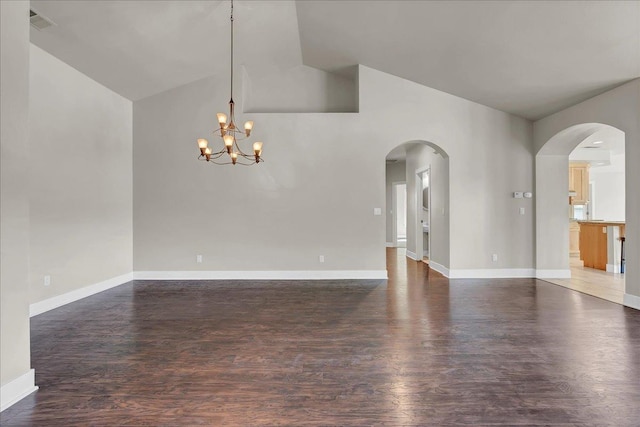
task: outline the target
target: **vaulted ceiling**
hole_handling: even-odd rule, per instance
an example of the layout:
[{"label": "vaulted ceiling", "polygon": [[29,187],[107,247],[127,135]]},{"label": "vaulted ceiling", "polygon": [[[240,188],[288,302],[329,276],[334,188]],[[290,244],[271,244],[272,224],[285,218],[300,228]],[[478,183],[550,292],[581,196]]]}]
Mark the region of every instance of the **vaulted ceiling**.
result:
[{"label": "vaulted ceiling", "polygon": [[[235,0],[235,23],[236,63],[250,65],[275,65],[285,67],[303,64],[329,71],[339,70],[358,63],[505,111],[531,119],[540,118],[640,76],[640,2],[634,1],[370,1],[251,1]],[[32,9],[53,21],[56,25],[42,31],[31,29],[32,42],[106,86],[133,101],[227,70],[229,66],[229,1],[82,1],[53,1],[31,0]]]}]

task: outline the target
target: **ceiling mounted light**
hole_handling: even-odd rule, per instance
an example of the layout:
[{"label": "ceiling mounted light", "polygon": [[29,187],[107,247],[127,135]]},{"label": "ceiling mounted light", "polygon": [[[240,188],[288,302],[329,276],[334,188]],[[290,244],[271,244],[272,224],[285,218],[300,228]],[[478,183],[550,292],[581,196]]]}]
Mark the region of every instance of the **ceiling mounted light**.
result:
[{"label": "ceiling mounted light", "polygon": [[596,141],[591,144],[598,145],[596,144],[601,144],[604,142],[602,141]]},{"label": "ceiling mounted light", "polygon": [[239,141],[248,139],[253,129],[254,122],[250,120],[244,123],[243,129],[238,129],[234,113],[233,86],[233,0],[231,0],[230,29],[231,27],[230,50],[230,89],[229,114],[217,113],[218,128],[212,132],[214,137],[221,138],[223,143],[223,148],[219,151],[213,152],[209,145],[209,140],[202,138],[197,139],[197,144],[200,151],[199,160],[203,160],[208,162],[222,165],[229,164],[253,165],[263,161],[262,157],[262,142],[257,142],[253,143],[253,154],[247,154],[240,149]]}]

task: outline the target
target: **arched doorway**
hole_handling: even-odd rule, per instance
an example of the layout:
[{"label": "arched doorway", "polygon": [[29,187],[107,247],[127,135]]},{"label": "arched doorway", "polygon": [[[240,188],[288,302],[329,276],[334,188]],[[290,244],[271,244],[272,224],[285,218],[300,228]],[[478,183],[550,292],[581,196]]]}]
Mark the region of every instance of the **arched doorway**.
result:
[{"label": "arched doorway", "polygon": [[[586,169],[595,172],[608,161],[614,161],[607,147],[621,147],[623,171],[627,173],[624,167],[625,133],[612,126],[600,123],[584,123],[569,127],[557,133],[546,142],[536,154],[536,257],[537,277],[544,279],[571,279],[571,263],[576,261],[569,255],[576,252],[576,242],[571,243],[575,231],[569,227],[581,228],[574,220],[588,221],[595,220],[624,220],[624,178],[620,178],[623,187],[608,190],[599,189],[602,202],[599,210],[596,202],[594,174],[590,183],[588,177],[580,196],[581,202],[575,203],[576,192],[570,187],[576,183],[571,183],[570,160],[579,159]],[[606,209],[612,202],[608,199],[605,206],[603,193],[615,193],[622,198],[622,212],[615,219]],[[611,268],[611,272],[619,272],[619,260]],[[623,288],[619,297],[622,304]],[[577,151],[581,151],[580,157],[576,156]]]},{"label": "arched doorway", "polygon": [[394,227],[397,222],[397,211],[394,207],[398,198],[393,196],[394,188],[398,188],[397,184],[406,185],[406,256],[419,262],[428,256],[429,267],[442,273],[448,271],[450,262],[449,187],[449,156],[441,147],[428,141],[412,140],[398,145],[387,154],[386,161],[387,202],[386,211],[387,246],[393,246],[398,234],[394,234]]}]

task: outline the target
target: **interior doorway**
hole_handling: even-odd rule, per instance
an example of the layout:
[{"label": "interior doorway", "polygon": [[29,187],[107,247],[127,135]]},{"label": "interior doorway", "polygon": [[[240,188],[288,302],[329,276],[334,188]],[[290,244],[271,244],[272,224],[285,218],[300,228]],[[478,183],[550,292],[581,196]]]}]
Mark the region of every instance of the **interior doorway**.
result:
[{"label": "interior doorway", "polygon": [[[387,214],[386,224],[387,230],[386,247],[406,247],[405,253],[407,258],[419,262],[427,258],[430,268],[448,277],[450,261],[449,176],[449,155],[438,146],[426,141],[410,141],[397,146],[386,156]],[[401,187],[406,193],[406,207],[397,206],[401,201]],[[403,240],[398,230],[402,230],[404,224],[406,228],[406,240]],[[406,212],[403,225],[398,221],[404,208]]]},{"label": "interior doorway", "polygon": [[538,278],[618,303],[622,303],[624,292],[624,274],[620,274],[622,241],[618,238],[624,236],[626,171],[625,166],[625,133],[618,129],[601,123],[585,123],[570,127],[558,133],[545,144],[536,156],[536,251]]},{"label": "interior doorway", "polygon": [[430,166],[425,170],[421,170],[417,173],[419,185],[416,186],[416,196],[419,202],[416,204],[417,210],[415,218],[418,222],[416,229],[417,233],[416,238],[416,242],[418,243],[416,252],[418,256],[422,255],[422,260],[428,264],[430,251],[430,229],[431,225],[430,204],[431,192],[430,179]]}]

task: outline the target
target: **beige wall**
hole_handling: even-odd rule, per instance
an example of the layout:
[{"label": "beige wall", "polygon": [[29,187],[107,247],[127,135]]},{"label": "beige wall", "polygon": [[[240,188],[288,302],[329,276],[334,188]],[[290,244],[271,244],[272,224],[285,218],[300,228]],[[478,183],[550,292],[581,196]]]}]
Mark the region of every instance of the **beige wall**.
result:
[{"label": "beige wall", "polygon": [[[0,292],[1,316],[0,369],[2,386],[26,374],[30,368],[29,293],[28,283],[29,255],[29,213],[27,185],[29,164],[27,158],[28,151],[29,36],[29,1],[0,1],[0,150]],[[6,399],[2,396],[3,405]]]},{"label": "beige wall", "polygon": [[[30,110],[29,141],[32,150],[37,150],[38,154],[30,159],[30,248],[31,262],[30,277],[31,303],[37,302],[132,272],[132,103],[89,78],[36,46],[31,44],[30,93]],[[43,286],[44,275],[51,276],[51,286]]]}]

